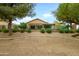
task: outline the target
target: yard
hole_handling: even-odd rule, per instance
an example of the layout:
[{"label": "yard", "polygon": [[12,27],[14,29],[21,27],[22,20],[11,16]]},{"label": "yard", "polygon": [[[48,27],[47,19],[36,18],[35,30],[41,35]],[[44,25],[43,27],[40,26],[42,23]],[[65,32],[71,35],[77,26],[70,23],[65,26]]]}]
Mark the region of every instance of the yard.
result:
[{"label": "yard", "polygon": [[[0,33],[0,55],[9,55],[10,57],[10,55],[14,56],[18,55],[19,57],[21,55],[26,56],[30,56],[28,55],[33,56],[31,55],[35,56],[33,55],[38,56],[36,55],[41,56],[39,55],[44,56],[48,55],[53,56],[58,56],[56,55],[61,56],[65,55],[63,56],[70,55],[79,55],[79,38],[75,38],[70,36],[73,34],[68,34],[70,33],[66,34],[62,33],[64,34],[56,32],[51,33],[53,34],[49,34],[45,33],[43,34],[39,32],[34,31],[36,32],[28,33],[24,32],[26,33],[20,33],[18,32],[13,34],[11,37],[7,36],[7,33],[3,34],[5,33]],[[10,38],[14,40],[6,39],[9,38]]]}]

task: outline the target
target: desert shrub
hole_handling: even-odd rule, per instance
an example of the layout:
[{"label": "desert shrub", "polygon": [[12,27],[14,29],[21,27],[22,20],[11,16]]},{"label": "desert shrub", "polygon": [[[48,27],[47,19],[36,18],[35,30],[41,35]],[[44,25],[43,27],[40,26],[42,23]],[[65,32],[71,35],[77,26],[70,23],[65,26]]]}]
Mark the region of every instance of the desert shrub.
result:
[{"label": "desert shrub", "polygon": [[73,31],[71,30],[70,30],[68,25],[64,26],[60,26],[59,28],[59,32],[62,33],[69,33]]},{"label": "desert shrub", "polygon": [[12,31],[15,32],[19,32],[19,30],[18,25],[14,25]]},{"label": "desert shrub", "polygon": [[31,29],[27,29],[26,32],[31,33],[33,31]]},{"label": "desert shrub", "polygon": [[46,31],[48,33],[52,33],[52,29],[51,28],[47,28]]},{"label": "desert shrub", "polygon": [[69,33],[74,33],[75,31],[71,29],[70,29]]},{"label": "desert shrub", "polygon": [[8,33],[9,31],[4,25],[1,30],[1,32]]},{"label": "desert shrub", "polygon": [[59,29],[60,34],[61,33],[62,33],[66,32],[62,29]]},{"label": "desert shrub", "polygon": [[58,29],[60,33],[64,33],[65,32],[64,29],[65,27],[64,26],[60,26]]},{"label": "desert shrub", "polygon": [[26,31],[22,29],[18,30],[22,33],[24,33]]},{"label": "desert shrub", "polygon": [[1,32],[2,32],[1,28],[0,31]]},{"label": "desert shrub", "polygon": [[64,29],[65,34],[66,33],[69,33],[71,31],[68,29]]},{"label": "desert shrub", "polygon": [[43,33],[45,33],[45,28],[41,28],[40,32]]},{"label": "desert shrub", "polygon": [[9,30],[5,28],[4,29],[3,27],[2,32],[7,33],[9,32]]},{"label": "desert shrub", "polygon": [[16,29],[12,29],[12,32],[18,32],[18,30]]},{"label": "desert shrub", "polygon": [[79,29],[77,29],[76,32],[79,33]]}]

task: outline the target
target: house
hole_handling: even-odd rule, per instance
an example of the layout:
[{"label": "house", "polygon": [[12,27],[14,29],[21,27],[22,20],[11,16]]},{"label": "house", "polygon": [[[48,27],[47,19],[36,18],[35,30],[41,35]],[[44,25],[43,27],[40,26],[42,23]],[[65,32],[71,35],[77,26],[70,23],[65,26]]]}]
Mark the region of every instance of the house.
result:
[{"label": "house", "polygon": [[[43,29],[44,25],[45,25],[49,24],[49,23],[45,21],[38,18],[32,20],[28,22],[27,23],[27,27],[33,29],[39,29],[41,26]],[[50,25],[51,25],[52,24],[50,24]]]},{"label": "house", "polygon": [[4,27],[8,28],[8,23],[4,21],[0,20],[0,29],[4,28]]}]

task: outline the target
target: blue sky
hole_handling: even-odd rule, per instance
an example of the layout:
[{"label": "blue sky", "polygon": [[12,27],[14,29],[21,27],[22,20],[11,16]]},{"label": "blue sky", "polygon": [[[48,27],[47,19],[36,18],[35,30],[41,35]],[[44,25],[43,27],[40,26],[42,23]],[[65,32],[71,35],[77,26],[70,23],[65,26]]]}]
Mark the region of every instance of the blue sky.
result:
[{"label": "blue sky", "polygon": [[36,18],[37,18],[41,19],[50,23],[54,23],[52,22],[56,21],[56,17],[54,16],[55,15],[50,12],[57,10],[56,9],[58,8],[59,4],[57,3],[37,3],[34,10],[36,14],[36,16],[35,16],[31,18],[32,17],[27,17],[27,16],[20,20],[14,21],[12,22],[18,24],[21,22],[27,22]]}]

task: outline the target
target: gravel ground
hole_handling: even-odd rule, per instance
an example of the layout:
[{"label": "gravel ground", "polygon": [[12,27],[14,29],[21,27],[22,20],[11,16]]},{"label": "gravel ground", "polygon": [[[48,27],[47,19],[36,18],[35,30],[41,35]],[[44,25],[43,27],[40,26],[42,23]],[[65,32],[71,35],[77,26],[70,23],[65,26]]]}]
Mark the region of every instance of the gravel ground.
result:
[{"label": "gravel ground", "polygon": [[[25,33],[27,32],[23,33],[21,33],[17,32],[19,33],[14,33],[13,35],[9,37],[7,33],[3,34],[5,33],[0,33],[0,55],[3,56],[79,56],[79,39],[77,38],[71,37],[72,34],[63,34],[55,32],[54,32],[50,34],[45,33],[43,34],[39,32]],[[10,38],[14,40],[7,39],[5,38]],[[2,39],[3,38],[5,39]]]}]

